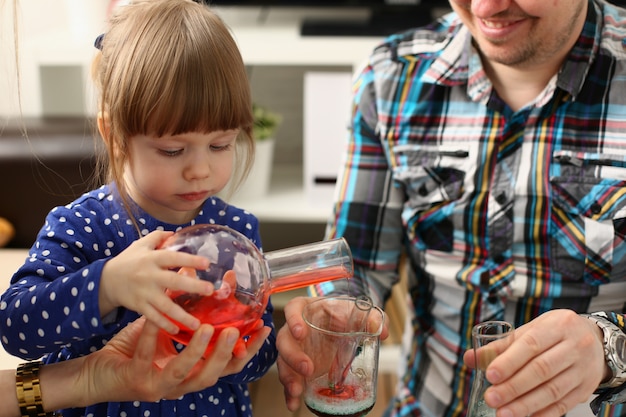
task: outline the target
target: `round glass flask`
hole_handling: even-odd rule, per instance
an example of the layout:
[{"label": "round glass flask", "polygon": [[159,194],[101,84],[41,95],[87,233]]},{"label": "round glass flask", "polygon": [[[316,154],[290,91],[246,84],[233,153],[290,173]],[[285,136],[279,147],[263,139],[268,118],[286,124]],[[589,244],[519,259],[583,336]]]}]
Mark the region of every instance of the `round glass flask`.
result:
[{"label": "round glass flask", "polygon": [[[317,242],[263,253],[244,235],[226,226],[203,224],[183,228],[170,237],[161,245],[161,249],[179,251],[203,256],[209,260],[209,267],[204,270],[181,268],[178,273],[209,281],[214,285],[215,291],[209,296],[169,290],[168,295],[178,304],[203,323],[211,324],[215,329],[214,341],[225,327],[237,327],[244,338],[251,331],[264,312],[272,293],[290,290],[336,279],[349,278],[353,275],[353,261],[349,246],[343,238]],[[193,334],[192,330],[175,321],[181,331],[171,337],[184,344],[188,344]]]}]

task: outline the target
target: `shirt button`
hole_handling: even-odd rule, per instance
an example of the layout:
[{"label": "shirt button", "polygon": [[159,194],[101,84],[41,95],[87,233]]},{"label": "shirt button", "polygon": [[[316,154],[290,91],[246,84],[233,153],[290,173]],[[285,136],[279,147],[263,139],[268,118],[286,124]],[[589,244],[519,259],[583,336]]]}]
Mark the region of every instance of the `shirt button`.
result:
[{"label": "shirt button", "polygon": [[496,198],[496,202],[502,205],[506,203],[507,201],[507,197],[505,192],[501,192]]},{"label": "shirt button", "polygon": [[496,255],[493,259],[496,264],[501,264],[505,262],[506,260],[506,258],[502,255]]},{"label": "shirt button", "polygon": [[595,203],[591,205],[590,209],[593,214],[600,214],[602,211],[602,205],[598,203]]}]

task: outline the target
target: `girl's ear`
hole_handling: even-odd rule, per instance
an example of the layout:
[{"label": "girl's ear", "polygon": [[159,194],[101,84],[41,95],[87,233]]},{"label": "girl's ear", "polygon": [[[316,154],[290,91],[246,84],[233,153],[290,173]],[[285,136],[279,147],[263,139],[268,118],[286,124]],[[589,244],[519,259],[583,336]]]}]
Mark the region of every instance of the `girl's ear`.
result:
[{"label": "girl's ear", "polygon": [[110,120],[107,113],[98,112],[97,117],[97,124],[99,132],[106,146],[115,158],[119,158],[121,155],[119,147],[119,144],[112,135],[111,130]]},{"label": "girl's ear", "polygon": [[111,132],[110,127],[109,121],[108,114],[104,113],[100,111],[97,115],[97,124],[99,132],[101,136],[107,145],[110,145],[109,141],[111,140],[110,136],[109,136]]}]

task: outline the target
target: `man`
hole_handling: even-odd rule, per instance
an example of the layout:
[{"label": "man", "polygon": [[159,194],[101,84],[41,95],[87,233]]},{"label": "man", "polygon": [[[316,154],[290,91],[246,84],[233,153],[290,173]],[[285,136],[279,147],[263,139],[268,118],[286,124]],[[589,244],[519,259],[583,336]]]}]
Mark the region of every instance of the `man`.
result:
[{"label": "man", "polygon": [[[350,244],[355,260],[355,278],[349,283],[338,282],[316,287],[315,294],[368,293],[378,305],[383,305],[396,279],[401,252],[407,253],[412,335],[406,347],[405,371],[389,415],[465,416],[470,391],[473,359],[469,354],[472,326],[487,320],[508,320],[517,326],[514,343],[488,367],[486,374],[492,385],[484,397],[499,417],[562,416],[597,390],[603,415],[622,413],[618,388],[626,381],[626,360],[611,342],[611,337],[623,336],[626,268],[626,215],[626,11],[599,0],[450,0],[454,12],[428,28],[393,36],[375,50],[355,81],[352,129],[346,162],[338,183],[338,197],[328,237],[344,236]],[[303,376],[312,371],[312,363],[301,352],[298,341],[306,336],[299,312],[308,299],[294,299],[285,310],[287,323],[278,336],[280,376],[290,410],[299,407]],[[609,311],[588,318],[581,313]]]}]

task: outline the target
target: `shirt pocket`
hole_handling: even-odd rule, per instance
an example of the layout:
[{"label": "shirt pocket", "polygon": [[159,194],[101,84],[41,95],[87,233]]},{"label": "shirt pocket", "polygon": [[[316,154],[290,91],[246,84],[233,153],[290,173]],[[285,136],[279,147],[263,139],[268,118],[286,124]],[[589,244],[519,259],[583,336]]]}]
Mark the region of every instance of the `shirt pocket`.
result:
[{"label": "shirt pocket", "polygon": [[588,284],[597,285],[613,281],[624,281],[626,270],[626,249],[624,243],[626,235],[626,167],[625,156],[603,154],[560,151],[553,156],[559,168],[559,174],[550,178],[553,201],[550,224],[551,258],[551,268],[562,275],[565,280],[576,281],[581,279]]},{"label": "shirt pocket", "polygon": [[403,220],[408,225],[409,233],[420,249],[428,248],[448,252],[452,250],[453,236],[453,225],[450,216],[453,204],[462,198],[465,192],[465,180],[467,176],[469,153],[468,149],[461,146],[445,146],[404,145],[394,148],[396,163],[393,168],[393,175],[396,182],[402,185],[405,190],[407,199],[403,213]]}]

